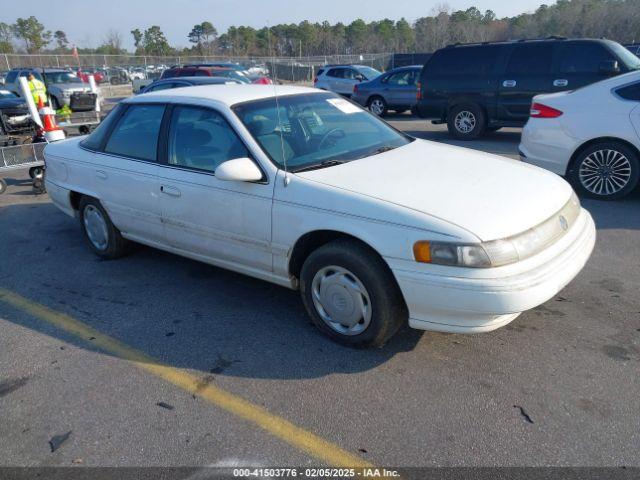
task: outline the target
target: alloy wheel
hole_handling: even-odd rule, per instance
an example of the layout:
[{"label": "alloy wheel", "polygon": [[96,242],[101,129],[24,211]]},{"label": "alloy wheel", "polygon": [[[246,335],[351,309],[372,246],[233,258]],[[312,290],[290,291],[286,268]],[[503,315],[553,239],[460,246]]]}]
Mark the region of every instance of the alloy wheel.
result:
[{"label": "alloy wheel", "polygon": [[454,120],[455,127],[460,133],[467,134],[473,131],[476,126],[477,121],[475,115],[471,112],[467,110],[461,110],[456,116]]},{"label": "alloy wheel", "polygon": [[380,116],[384,113],[385,107],[384,103],[381,99],[377,98],[375,98],[370,102],[369,109],[371,112],[378,116]]},{"label": "alloy wheel", "polygon": [[578,173],[580,182],[585,189],[594,195],[605,196],[616,194],[626,187],[631,179],[631,163],[627,157],[622,152],[612,149],[604,149],[595,151],[590,154],[581,162]]}]

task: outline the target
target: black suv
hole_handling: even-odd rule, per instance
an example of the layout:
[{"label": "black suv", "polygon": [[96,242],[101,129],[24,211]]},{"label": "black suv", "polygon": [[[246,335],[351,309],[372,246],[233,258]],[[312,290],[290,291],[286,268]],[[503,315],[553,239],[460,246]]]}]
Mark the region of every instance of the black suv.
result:
[{"label": "black suv", "polygon": [[502,127],[521,127],[528,121],[531,100],[534,95],[575,89],[609,77],[640,68],[640,60],[618,43],[607,40],[583,39],[577,40],[552,37],[544,39],[475,44],[455,45],[438,50],[423,67],[418,94],[417,112],[420,117],[431,119],[436,123],[447,123],[450,134],[459,139],[467,140],[476,139],[487,131],[494,131]]}]

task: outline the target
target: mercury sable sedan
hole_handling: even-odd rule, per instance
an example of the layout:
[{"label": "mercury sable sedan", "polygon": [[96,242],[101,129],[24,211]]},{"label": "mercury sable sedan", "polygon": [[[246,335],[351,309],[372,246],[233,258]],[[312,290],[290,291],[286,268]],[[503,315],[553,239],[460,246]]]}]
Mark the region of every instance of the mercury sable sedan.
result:
[{"label": "mercury sable sedan", "polygon": [[524,311],[548,301],[579,273],[587,260],[595,243],[594,223],[564,179],[544,170],[509,159],[410,138],[349,101],[332,93],[297,87],[270,87],[225,85],[182,88],[141,95],[121,102],[91,135],[50,144],[45,149],[47,189],[54,203],[67,214],[78,218],[89,247],[98,255],[109,260],[124,255],[129,241],[137,242],[299,290],[314,325],[335,340],[352,345],[383,345],[404,322],[417,329],[464,333],[486,332],[507,324]]}]

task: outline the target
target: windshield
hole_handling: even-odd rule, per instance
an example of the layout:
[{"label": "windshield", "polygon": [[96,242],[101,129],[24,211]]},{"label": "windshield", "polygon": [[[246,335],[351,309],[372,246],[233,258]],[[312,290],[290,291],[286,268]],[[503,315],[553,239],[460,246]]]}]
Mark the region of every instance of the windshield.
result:
[{"label": "windshield", "polygon": [[274,98],[249,102],[235,106],[234,111],[262,148],[280,168],[284,168],[286,160],[287,169],[294,171],[311,168],[317,168],[359,159],[408,144],[412,139],[397,131],[381,120],[345,99],[330,93],[311,93],[278,97],[279,112]]},{"label": "windshield", "polygon": [[640,59],[626,48],[619,44],[615,42],[611,42],[610,45],[614,52],[622,61],[626,65],[629,70],[640,70]]},{"label": "windshield", "polygon": [[74,73],[66,72],[53,72],[51,73],[46,73],[46,78],[48,83],[54,84],[67,83],[83,83]]},{"label": "windshield", "polygon": [[382,74],[377,70],[370,67],[357,67],[357,70],[364,75],[367,79],[368,80],[372,80],[376,78]]}]

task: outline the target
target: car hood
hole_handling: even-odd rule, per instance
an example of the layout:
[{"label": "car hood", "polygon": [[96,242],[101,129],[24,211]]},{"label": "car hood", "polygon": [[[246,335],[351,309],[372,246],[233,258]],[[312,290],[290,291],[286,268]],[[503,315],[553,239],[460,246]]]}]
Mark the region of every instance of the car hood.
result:
[{"label": "car hood", "polygon": [[24,99],[22,98],[9,98],[5,99],[0,99],[0,109],[22,109],[26,111],[28,107]]},{"label": "car hood", "polygon": [[572,189],[563,179],[545,170],[503,157],[422,140],[416,140],[409,145],[367,158],[332,167],[295,174],[306,179],[402,206],[445,221],[467,230],[484,242],[507,237],[524,231],[544,221],[560,210],[572,195]]}]

